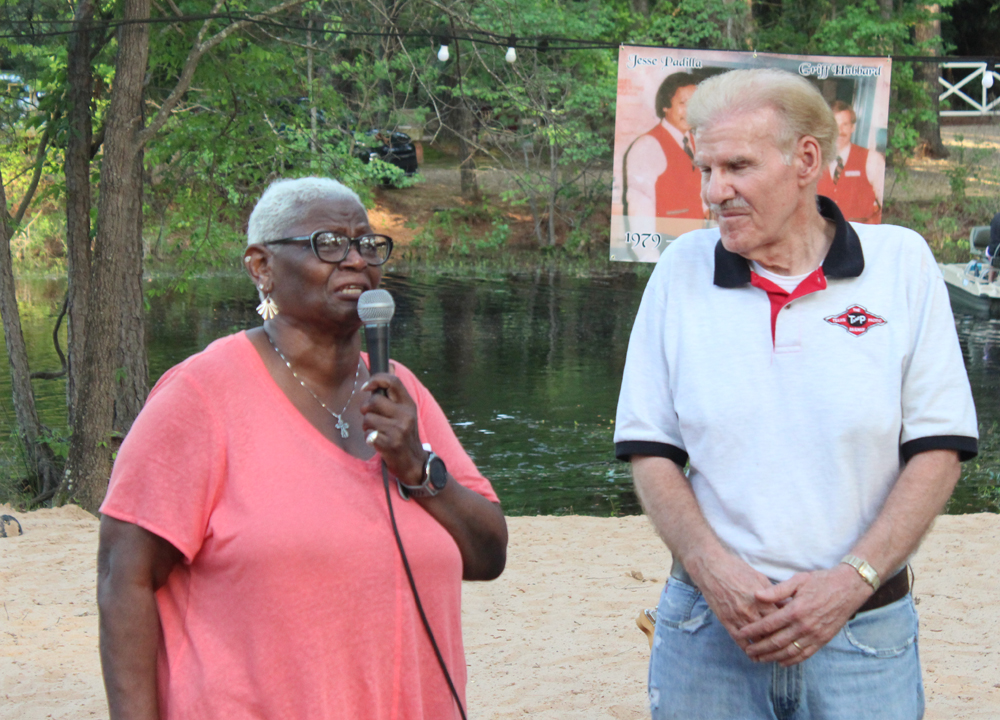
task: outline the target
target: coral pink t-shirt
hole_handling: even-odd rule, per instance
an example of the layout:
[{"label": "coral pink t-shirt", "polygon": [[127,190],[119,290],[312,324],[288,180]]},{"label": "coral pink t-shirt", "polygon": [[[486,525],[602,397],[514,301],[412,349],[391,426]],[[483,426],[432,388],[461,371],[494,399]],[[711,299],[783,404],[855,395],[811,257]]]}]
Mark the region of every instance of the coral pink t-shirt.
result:
[{"label": "coral pink t-shirt", "polygon": [[[244,332],[220,339],[165,374],[157,384],[119,451],[102,513],[142,527],[174,544],[185,556],[156,596],[163,631],[157,666],[161,713],[166,720],[323,719],[439,720],[459,715],[419,618],[391,530],[378,455],[365,462],[340,450],[306,421],[276,385]],[[393,487],[393,507],[423,606],[463,704],[467,673],[461,635],[461,557],[454,539],[416,501],[403,501]],[[497,496],[460,445],[436,401],[410,371],[396,363],[396,372],[418,406],[421,441],[430,443],[456,480],[494,502]]]}]

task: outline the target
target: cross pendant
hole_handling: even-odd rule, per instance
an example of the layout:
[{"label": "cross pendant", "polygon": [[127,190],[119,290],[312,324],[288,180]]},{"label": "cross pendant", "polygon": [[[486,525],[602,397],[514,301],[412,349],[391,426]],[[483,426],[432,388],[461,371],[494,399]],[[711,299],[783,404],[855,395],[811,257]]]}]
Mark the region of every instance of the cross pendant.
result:
[{"label": "cross pendant", "polygon": [[348,438],[349,434],[348,432],[349,428],[349,424],[345,421],[338,417],[338,421],[336,424],[336,429],[340,430],[342,438]]}]

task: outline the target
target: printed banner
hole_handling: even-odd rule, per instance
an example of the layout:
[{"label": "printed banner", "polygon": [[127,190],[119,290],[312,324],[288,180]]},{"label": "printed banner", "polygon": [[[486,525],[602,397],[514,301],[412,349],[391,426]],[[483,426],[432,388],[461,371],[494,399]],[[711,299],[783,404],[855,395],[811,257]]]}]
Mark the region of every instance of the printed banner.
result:
[{"label": "printed banner", "polygon": [[610,260],[654,263],[669,242],[685,232],[718,225],[701,200],[700,173],[692,164],[695,141],[686,122],[686,103],[703,79],[732,69],[772,67],[794,72],[812,81],[829,102],[840,130],[836,143],[837,157],[829,159],[818,186],[818,193],[833,198],[849,221],[880,223],[883,198],[891,65],[890,58],[813,56],[621,46],[619,62],[612,194]]}]

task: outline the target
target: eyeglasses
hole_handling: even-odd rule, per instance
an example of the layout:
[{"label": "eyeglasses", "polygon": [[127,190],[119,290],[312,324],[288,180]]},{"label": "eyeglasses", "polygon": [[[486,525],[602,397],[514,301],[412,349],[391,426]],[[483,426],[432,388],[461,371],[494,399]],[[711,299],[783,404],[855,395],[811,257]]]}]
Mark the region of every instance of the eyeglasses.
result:
[{"label": "eyeglasses", "polygon": [[393,241],[389,236],[377,234],[367,234],[354,238],[335,232],[321,230],[313,233],[309,236],[303,236],[267,241],[263,244],[281,244],[299,242],[309,242],[314,253],[319,260],[329,263],[339,263],[348,257],[351,245],[356,245],[359,253],[368,265],[377,266],[384,264],[388,259],[392,251]]}]

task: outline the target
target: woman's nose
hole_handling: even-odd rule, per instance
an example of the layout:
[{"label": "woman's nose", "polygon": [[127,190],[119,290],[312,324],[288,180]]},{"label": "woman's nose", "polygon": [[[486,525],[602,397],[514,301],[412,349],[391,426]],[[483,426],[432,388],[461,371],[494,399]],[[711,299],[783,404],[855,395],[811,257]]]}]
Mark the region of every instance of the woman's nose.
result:
[{"label": "woman's nose", "polygon": [[361,268],[366,266],[367,262],[360,252],[360,248],[357,242],[351,242],[349,246],[348,252],[344,259],[339,264],[342,266]]}]

